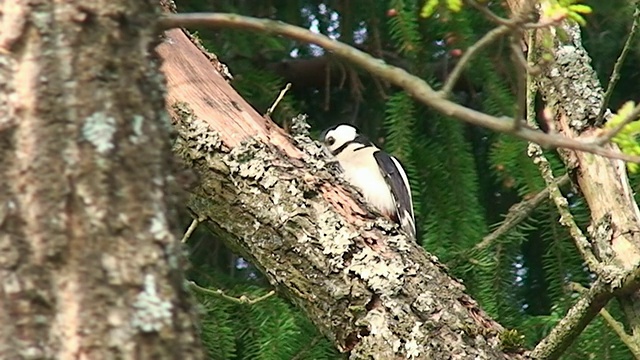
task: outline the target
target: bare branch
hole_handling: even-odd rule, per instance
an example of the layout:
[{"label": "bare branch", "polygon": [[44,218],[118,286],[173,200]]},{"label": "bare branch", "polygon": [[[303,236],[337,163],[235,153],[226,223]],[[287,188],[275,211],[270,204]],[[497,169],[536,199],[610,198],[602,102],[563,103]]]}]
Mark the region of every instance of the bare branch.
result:
[{"label": "bare branch", "polygon": [[559,223],[568,228],[578,250],[585,261],[590,271],[598,275],[602,274],[602,266],[591,250],[591,245],[576,223],[573,216],[570,211],[568,201],[561,192],[554,178],[550,164],[539,145],[531,143],[528,150],[529,155],[538,166],[542,176],[548,187],[550,196],[554,202],[560,215]]},{"label": "bare branch", "polygon": [[446,97],[448,96],[459,79],[464,69],[472,58],[482,49],[488,45],[511,31],[511,28],[505,25],[502,25],[488,32],[479,40],[465,51],[450,74],[442,88],[439,92],[440,96]]},{"label": "bare branch", "polygon": [[[616,333],[621,340],[629,349],[633,354],[636,359],[640,358],[640,346],[635,342],[633,337],[627,334],[622,323],[618,321],[603,307],[599,312],[599,313],[612,330]],[[571,283],[570,286],[573,290],[580,293],[584,293],[587,289],[578,283]]]},{"label": "bare branch", "polygon": [[494,131],[508,133],[546,147],[565,148],[592,153],[605,157],[640,163],[640,156],[629,155],[603,147],[591,141],[582,141],[555,134],[548,134],[525,126],[518,128],[514,128],[512,119],[508,117],[496,117],[468,108],[444,98],[435,91],[422,79],[407,72],[403,69],[388,65],[384,62],[354,48],[320,34],[316,34],[306,29],[276,21],[242,16],[234,14],[211,13],[203,14],[173,14],[167,15],[159,21],[159,26],[164,29],[178,27],[205,26],[214,26],[247,29],[285,36],[297,40],[318,45],[340,57],[346,59],[394,85],[401,87],[417,100],[443,114],[460,119],[474,125],[485,127]]},{"label": "bare branch", "polygon": [[272,105],[267,111],[265,115],[266,116],[270,116],[273,112],[286,93],[291,87],[291,83],[287,83],[284,89],[280,91],[280,92],[276,99]]},{"label": "bare branch", "polygon": [[597,280],[595,284],[579,298],[579,299],[568,311],[566,315],[552,330],[549,335],[539,342],[530,354],[530,358],[548,360],[557,359],[571,343],[582,331],[608,302],[614,295],[607,291],[603,281]]},{"label": "bare branch", "polygon": [[[547,187],[529,199],[521,202],[512,206],[501,225],[495,230],[484,238],[472,248],[472,251],[480,251],[488,247],[500,237],[509,232],[513,228],[525,219],[541,204],[546,200],[549,199],[549,187]],[[556,180],[556,186],[560,187],[569,183],[569,176],[566,174]]]},{"label": "bare branch", "polygon": [[[576,223],[574,218],[569,209],[569,205],[567,199],[561,192],[555,180],[551,166],[542,149],[538,144],[530,143],[527,152],[529,156],[538,167],[543,178],[549,190],[549,195],[555,204],[560,216],[560,224],[568,228],[578,250],[585,261],[590,271],[598,275],[602,274],[602,266],[591,250],[591,245]],[[537,92],[537,87],[530,73],[528,73],[526,94],[527,102],[526,116],[528,125],[532,127],[537,127],[535,120],[536,115],[535,106],[535,96]],[[533,56],[531,51],[527,60],[530,66],[533,61]],[[536,39],[530,36],[529,41],[533,48]]]},{"label": "bare branch", "polygon": [[514,117],[514,127],[518,128],[522,126],[522,119],[526,117],[527,95],[527,74],[529,73],[527,61],[518,45],[519,37],[513,36],[510,41],[511,54],[515,64],[517,89],[517,106]]},{"label": "bare branch", "polygon": [[615,87],[620,77],[621,68],[629,50],[640,20],[640,7],[636,3],[636,8],[633,15],[634,19],[632,26],[622,50],[614,66],[614,68],[611,74],[604,97],[603,102],[598,115],[596,119],[596,123],[600,123],[603,119],[604,114],[608,106],[609,101]]},{"label": "bare branch", "polygon": [[516,27],[516,22],[510,19],[500,17],[492,11],[485,5],[480,5],[477,1],[473,0],[466,0],[467,3],[479,11],[492,22],[509,27]]},{"label": "bare branch", "polygon": [[240,304],[253,305],[257,303],[267,299],[275,295],[275,291],[273,289],[266,294],[256,298],[251,299],[245,295],[243,295],[238,298],[231,296],[227,295],[220,289],[214,290],[202,287],[198,285],[193,281],[189,281],[188,283],[190,287],[202,293],[208,294],[220,297],[228,301]]},{"label": "bare branch", "polygon": [[190,237],[197,227],[200,222],[198,219],[194,218],[190,225],[184,234],[181,240],[181,243],[185,243]]}]

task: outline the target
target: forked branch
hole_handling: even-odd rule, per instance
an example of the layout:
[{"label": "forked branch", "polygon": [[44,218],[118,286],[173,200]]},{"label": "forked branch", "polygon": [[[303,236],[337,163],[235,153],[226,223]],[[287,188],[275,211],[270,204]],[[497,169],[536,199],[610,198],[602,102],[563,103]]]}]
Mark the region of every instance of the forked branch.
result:
[{"label": "forked branch", "polygon": [[357,65],[392,84],[402,88],[420,102],[444,114],[467,122],[474,125],[481,126],[499,132],[507,133],[538,144],[545,147],[564,148],[592,153],[605,157],[640,163],[640,156],[629,155],[604,147],[593,141],[572,139],[558,134],[547,134],[539,130],[532,129],[526,126],[514,127],[512,117],[495,117],[461,105],[447,99],[438,93],[422,79],[407,72],[403,69],[389,65],[384,62],[350,46],[320,34],[316,34],[306,29],[277,21],[248,17],[235,14],[213,13],[200,13],[198,14],[169,14],[160,20],[159,25],[163,29],[200,26],[237,28],[258,31],[287,37],[303,42],[315,44],[322,47],[336,55]]}]

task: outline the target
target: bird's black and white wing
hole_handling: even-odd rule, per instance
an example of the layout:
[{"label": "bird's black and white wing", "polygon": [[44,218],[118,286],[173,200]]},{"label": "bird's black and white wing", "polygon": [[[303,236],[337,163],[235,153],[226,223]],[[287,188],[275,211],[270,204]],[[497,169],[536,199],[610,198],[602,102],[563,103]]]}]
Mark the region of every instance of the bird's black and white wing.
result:
[{"label": "bird's black and white wing", "polygon": [[408,235],[415,239],[416,234],[411,192],[407,176],[398,160],[394,157],[382,151],[376,151],[374,156],[383,175],[386,181],[389,186],[395,201],[396,213],[397,221]]}]

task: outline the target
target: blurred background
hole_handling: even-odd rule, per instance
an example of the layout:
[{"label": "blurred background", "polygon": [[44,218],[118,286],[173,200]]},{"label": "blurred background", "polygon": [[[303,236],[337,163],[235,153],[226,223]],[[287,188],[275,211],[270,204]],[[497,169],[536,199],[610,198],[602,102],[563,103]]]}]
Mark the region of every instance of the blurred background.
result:
[{"label": "blurred background", "polygon": [[[233,87],[263,114],[287,83],[293,84],[271,117],[286,130],[289,119],[301,113],[307,114],[315,137],[325,128],[338,123],[352,123],[377,144],[400,159],[410,177],[420,240],[424,248],[449,266],[450,273],[464,281],[468,291],[494,319],[524,336],[524,345],[531,348],[555,325],[578,295],[569,288],[574,282],[588,287],[591,279],[566,229],[559,224],[555,205],[545,201],[528,218],[481,250],[473,249],[501,223],[512,205],[530,198],[545,187],[537,167],[526,155],[526,142],[450,119],[419,104],[397,88],[332,56],[318,47],[253,32],[203,28],[196,31],[203,44],[231,69]],[[276,19],[321,33],[403,68],[438,88],[465,50],[495,26],[468,4],[457,14],[442,8],[429,18],[419,17],[424,1],[343,0],[325,1],[177,0],[178,12],[230,12],[256,17]],[[201,291],[195,293],[203,308],[203,339],[212,359],[337,359],[341,356],[304,316],[285,299],[274,296],[250,306],[240,304]],[[461,104],[494,115],[514,116],[517,110],[516,97],[517,73],[510,58],[508,37],[491,44],[471,62],[455,88],[454,97]],[[258,297],[271,290],[261,274],[201,226],[189,239],[188,246],[192,267],[187,276],[202,287],[222,290],[228,295]],[[583,41],[602,84],[606,85],[633,21],[633,2],[594,1],[585,1],[594,11],[583,30]],[[607,325],[598,316],[566,353],[563,359],[633,359],[631,354]],[[640,48],[634,40],[609,106],[615,111],[625,100],[638,100]],[[589,224],[589,213],[580,196],[570,187],[565,188],[574,215],[584,231]],[[547,154],[554,165],[556,178],[564,174],[565,168],[552,150]],[[508,16],[502,1],[488,1],[489,8],[499,15]],[[615,301],[607,308],[617,319],[623,319]],[[632,176],[632,186],[637,189],[639,176]],[[185,230],[191,220],[185,218]]]}]

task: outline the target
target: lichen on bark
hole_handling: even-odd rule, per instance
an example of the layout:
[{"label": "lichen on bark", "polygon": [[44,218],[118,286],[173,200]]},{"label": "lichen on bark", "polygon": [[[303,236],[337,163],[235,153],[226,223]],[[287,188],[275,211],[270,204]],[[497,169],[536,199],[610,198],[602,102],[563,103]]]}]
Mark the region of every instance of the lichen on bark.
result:
[{"label": "lichen on bark", "polygon": [[[306,127],[298,118],[292,122],[298,126],[292,139],[302,153],[298,160],[287,156],[276,146],[251,137],[232,149],[219,145],[204,150],[203,144],[220,138],[215,132],[206,130],[206,120],[196,118],[188,108],[183,108],[173,116],[178,135],[173,150],[190,166],[198,172],[202,182],[187,203],[193,214],[204,221],[214,234],[258,267],[277,290],[298,305],[341,351],[348,352],[351,358],[477,358],[490,359],[511,357],[500,352],[498,334],[500,326],[489,319],[463,291],[463,286],[443,273],[442,266],[398,230],[397,226],[371,213],[358,195],[351,197],[352,188],[345,188],[338,175],[327,170],[327,161],[318,143],[309,139]],[[486,336],[467,336],[463,329],[474,328],[493,329],[481,333]]]}]

